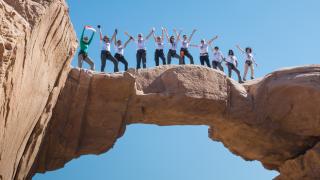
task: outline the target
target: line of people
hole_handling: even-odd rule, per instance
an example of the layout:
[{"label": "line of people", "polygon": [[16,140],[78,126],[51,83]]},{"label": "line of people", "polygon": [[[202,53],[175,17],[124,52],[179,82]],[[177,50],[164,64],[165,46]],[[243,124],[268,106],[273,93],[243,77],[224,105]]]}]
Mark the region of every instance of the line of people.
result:
[{"label": "line of people", "polygon": [[[200,53],[200,61],[201,65],[206,65],[218,70],[225,71],[221,63],[225,62],[228,69],[228,76],[231,77],[233,71],[237,74],[239,83],[246,81],[246,78],[249,68],[251,72],[251,79],[254,79],[254,65],[257,65],[252,50],[252,48],[248,47],[244,50],[238,45],[236,46],[239,51],[244,54],[245,60],[244,74],[242,80],[238,66],[238,60],[233,50],[229,50],[227,57],[224,57],[218,46],[212,47],[213,42],[218,39],[218,35],[209,40],[202,39],[199,44],[191,44],[192,37],[193,37],[197,30],[193,30],[190,36],[183,35],[181,39],[182,30],[178,31],[174,29],[174,35],[169,36],[168,30],[166,28],[162,28],[162,32],[161,36],[156,36],[154,27],[151,31],[144,39],[143,34],[139,33],[136,38],[127,32],[124,34],[128,36],[128,40],[123,44],[121,40],[117,40],[118,30],[116,29],[110,39],[107,35],[103,36],[102,29],[100,25],[97,26],[100,35],[101,57],[101,72],[105,72],[106,61],[109,60],[114,63],[114,72],[118,72],[119,61],[124,65],[125,72],[128,70],[128,62],[124,56],[124,50],[132,40],[137,45],[136,60],[137,64],[136,69],[140,69],[141,67],[146,68],[147,54],[146,43],[152,36],[155,42],[155,49],[154,58],[156,66],[159,66],[161,60],[163,65],[170,64],[173,58],[179,60],[179,64],[181,65],[185,64],[185,57],[189,58],[190,64],[194,64],[193,56],[189,53],[189,47],[194,47],[199,49]],[[83,60],[89,64],[91,70],[95,69],[94,63],[88,55],[88,48],[94,37],[96,30],[91,26],[85,26],[82,33],[80,41],[80,50],[78,56],[78,67],[82,68]],[[164,49],[165,45],[164,40],[166,38],[170,46],[166,57],[165,58]],[[211,66],[209,56],[209,47],[213,53],[212,66]],[[86,30],[91,30],[92,32],[91,37],[84,36]],[[111,46],[113,43],[115,47],[115,52],[114,57],[111,53]],[[180,54],[177,53],[177,50],[179,42],[181,43]]]}]

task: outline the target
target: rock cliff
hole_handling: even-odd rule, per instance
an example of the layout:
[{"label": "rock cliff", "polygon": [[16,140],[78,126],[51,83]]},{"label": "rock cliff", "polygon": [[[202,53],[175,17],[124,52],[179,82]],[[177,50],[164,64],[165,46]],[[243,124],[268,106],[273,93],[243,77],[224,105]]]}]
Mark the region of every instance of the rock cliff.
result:
[{"label": "rock cliff", "polygon": [[0,174],[0,180],[29,179],[37,172],[45,172],[63,167],[66,162],[85,154],[100,154],[108,151],[125,132],[126,125],[137,123],[154,124],[162,126],[179,125],[208,125],[208,138],[221,142],[233,153],[242,157],[246,160],[258,160],[268,169],[274,169],[280,172],[279,180],[320,179],[320,105],[320,66],[316,65],[284,69],[271,73],[260,79],[240,84],[228,78],[221,72],[200,66],[164,66],[140,71],[130,70],[124,73],[109,74],[97,73],[76,69],[70,69],[70,62],[76,49],[76,37],[68,13],[68,8],[63,0],[26,0],[20,1],[0,0]]}]

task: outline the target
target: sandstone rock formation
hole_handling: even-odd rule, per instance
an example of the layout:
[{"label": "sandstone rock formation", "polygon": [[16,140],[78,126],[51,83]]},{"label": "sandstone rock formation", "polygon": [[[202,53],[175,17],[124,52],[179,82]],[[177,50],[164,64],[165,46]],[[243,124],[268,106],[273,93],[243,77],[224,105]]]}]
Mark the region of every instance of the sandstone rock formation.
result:
[{"label": "sandstone rock formation", "polygon": [[70,68],[70,62],[76,47],[76,40],[74,31],[68,15],[67,8],[63,0],[0,0],[0,180],[17,179],[23,179],[29,172],[39,148],[47,123],[50,119],[52,110],[55,104],[61,88],[64,84]]},{"label": "sandstone rock formation", "polygon": [[[232,152],[248,160],[260,160],[266,168],[281,171],[280,179],[313,179],[319,176],[319,146],[315,146],[319,141],[319,127],[320,107],[316,106],[320,100],[320,66],[312,66],[281,70],[268,75],[262,79],[242,85],[228,78],[221,72],[198,66],[164,66],[159,68],[136,71],[132,70],[123,74],[93,74],[84,70],[74,69],[70,72],[69,77],[56,105],[42,148],[34,167],[34,172],[43,172],[63,167],[64,164],[72,159],[84,154],[99,154],[105,152],[113,146],[117,139],[123,135],[126,125],[134,123],[155,124],[162,126],[173,125],[209,125],[209,137],[216,141],[220,141]],[[291,173],[294,167],[296,174]]]}]

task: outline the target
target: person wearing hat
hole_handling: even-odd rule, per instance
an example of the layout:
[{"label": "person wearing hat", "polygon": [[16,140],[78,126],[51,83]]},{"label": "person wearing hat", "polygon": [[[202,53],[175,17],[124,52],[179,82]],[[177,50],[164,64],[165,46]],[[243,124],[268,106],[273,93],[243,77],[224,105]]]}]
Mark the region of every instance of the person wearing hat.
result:
[{"label": "person wearing hat", "polygon": [[211,39],[210,39],[207,43],[205,39],[203,39],[201,40],[199,45],[194,45],[190,44],[190,46],[199,48],[200,52],[200,61],[201,65],[204,65],[206,63],[207,66],[211,68],[210,62],[209,59],[208,47],[213,43],[213,41],[217,39],[218,37],[219,36],[215,36],[215,37]]}]

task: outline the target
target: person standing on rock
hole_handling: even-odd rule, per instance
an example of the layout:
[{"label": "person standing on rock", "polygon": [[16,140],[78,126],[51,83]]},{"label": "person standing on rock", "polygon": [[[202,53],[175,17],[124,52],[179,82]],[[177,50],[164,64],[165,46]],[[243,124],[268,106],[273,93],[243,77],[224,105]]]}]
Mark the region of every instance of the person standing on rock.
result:
[{"label": "person standing on rock", "polygon": [[222,62],[223,62],[225,58],[224,57],[218,46],[217,46],[213,48],[210,46],[213,53],[212,68],[213,66],[213,68],[218,70],[218,69],[224,72],[224,70],[222,66]]},{"label": "person standing on rock", "polygon": [[237,58],[234,54],[234,51],[233,50],[229,50],[228,55],[228,57],[226,59],[226,64],[228,68],[228,75],[230,79],[232,75],[232,71],[235,71],[236,72],[238,77],[238,81],[239,83],[243,83],[242,79],[241,78],[240,72],[237,67],[238,67],[238,62]]},{"label": "person standing on rock", "polygon": [[105,72],[106,60],[110,60],[114,65],[114,72],[118,72],[119,71],[118,67],[118,63],[117,59],[112,56],[111,51],[111,44],[114,40],[117,33],[117,28],[115,31],[110,41],[109,37],[107,35],[103,36],[102,33],[101,27],[99,24],[98,27],[100,34],[100,41],[102,45],[101,54],[101,72]]},{"label": "person standing on rock", "polygon": [[181,41],[182,45],[180,51],[180,55],[182,59],[183,64],[185,64],[185,56],[189,58],[190,62],[190,64],[194,64],[193,57],[189,52],[188,50],[190,42],[191,42],[192,38],[197,30],[195,28],[188,39],[187,35],[183,35],[183,37],[182,41],[179,37],[180,42]]},{"label": "person standing on rock", "polygon": [[254,79],[254,63],[257,67],[259,65],[257,64],[253,55],[252,48],[248,47],[244,50],[238,45],[236,46],[245,56],[245,65],[244,70],[243,81],[246,81],[246,77],[248,72],[249,67],[251,71],[251,80]]},{"label": "person standing on rock", "polygon": [[[80,44],[80,50],[78,56],[78,67],[82,69],[83,61],[87,62],[90,66],[90,68],[93,72],[95,70],[94,63],[90,57],[88,55],[88,50],[89,46],[91,43],[93,39],[94,35],[96,31],[95,29],[90,26],[85,26],[81,35]],[[85,32],[85,30],[89,30],[93,31],[91,36],[90,39],[86,36],[84,36]]]},{"label": "person standing on rock", "polygon": [[203,39],[201,40],[199,45],[194,45],[190,44],[190,46],[199,48],[200,52],[200,59],[201,65],[204,65],[206,63],[207,66],[211,68],[209,57],[208,49],[208,45],[209,47],[213,42],[215,40],[219,37],[217,36],[215,36],[215,37],[211,39],[207,42]]},{"label": "person standing on rock", "polygon": [[114,39],[115,46],[115,50],[116,52],[114,56],[118,61],[119,62],[123,63],[125,67],[125,71],[129,70],[128,69],[128,61],[125,59],[124,54],[124,50],[130,42],[132,40],[131,36],[124,44],[125,45],[122,45],[122,41],[121,40],[117,40],[116,35]]},{"label": "person standing on rock", "polygon": [[175,36],[173,36],[169,37],[167,29],[164,28],[165,33],[168,43],[169,41],[170,47],[170,48],[167,55],[167,62],[170,66],[172,58],[176,58],[179,59],[179,63],[180,65],[183,64],[181,57],[177,54],[177,45],[179,41],[180,37],[182,31],[181,30],[178,34],[175,28],[174,31],[176,35],[176,39]]},{"label": "person standing on rock", "polygon": [[138,34],[138,38],[136,39],[132,36],[125,32],[125,34],[134,40],[134,41],[137,45],[137,50],[136,57],[137,65],[136,69],[140,69],[141,68],[141,64],[142,62],[143,68],[146,68],[146,57],[147,53],[146,48],[146,42],[152,35],[154,31],[154,29],[152,29],[150,33],[149,33],[144,40],[143,35],[144,34],[140,33]]},{"label": "person standing on rock", "polygon": [[161,58],[163,65],[166,65],[166,59],[164,53],[164,40],[163,42],[164,36],[164,30],[162,27],[162,36],[157,36],[155,35],[155,31],[153,31],[153,37],[155,41],[156,48],[155,53],[155,62],[156,66],[159,66],[159,61]]}]

